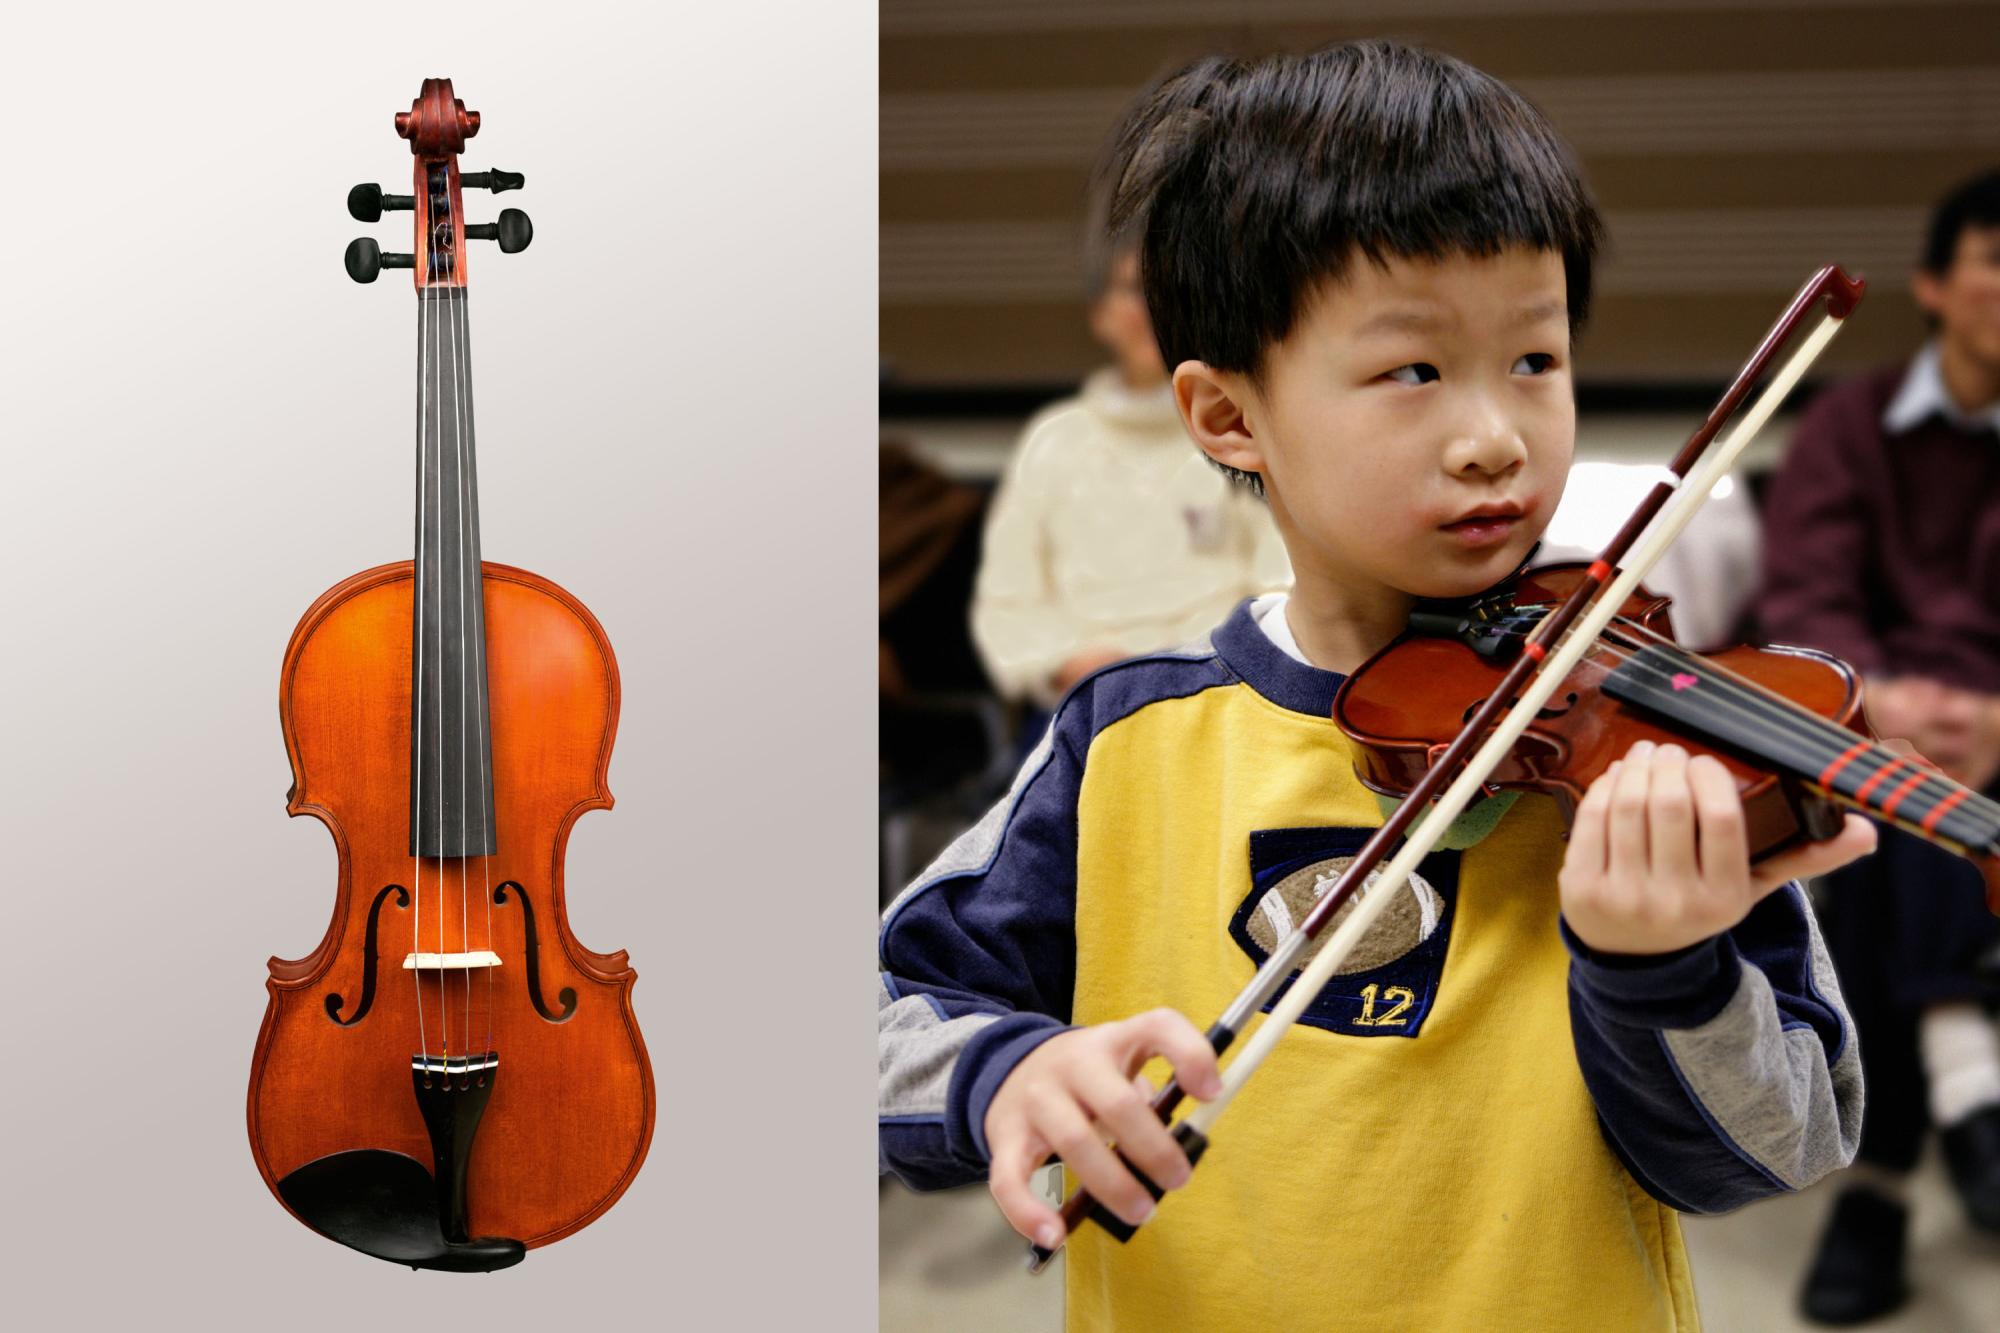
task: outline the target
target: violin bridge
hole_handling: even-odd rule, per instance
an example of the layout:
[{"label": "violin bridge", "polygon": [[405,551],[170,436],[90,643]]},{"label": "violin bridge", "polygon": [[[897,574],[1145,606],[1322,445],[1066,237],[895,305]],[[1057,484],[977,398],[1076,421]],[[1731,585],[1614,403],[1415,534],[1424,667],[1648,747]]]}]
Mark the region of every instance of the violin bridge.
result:
[{"label": "violin bridge", "polygon": [[492,951],[482,950],[468,952],[450,953],[414,952],[407,954],[402,965],[404,970],[468,970],[500,966],[502,959]]}]

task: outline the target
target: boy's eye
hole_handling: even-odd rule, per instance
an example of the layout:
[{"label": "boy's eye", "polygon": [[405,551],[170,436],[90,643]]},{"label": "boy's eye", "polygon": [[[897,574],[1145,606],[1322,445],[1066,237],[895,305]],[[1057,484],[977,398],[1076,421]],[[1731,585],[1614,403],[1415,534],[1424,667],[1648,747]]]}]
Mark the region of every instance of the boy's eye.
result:
[{"label": "boy's eye", "polygon": [[1540,375],[1552,368],[1555,363],[1554,354],[1536,352],[1527,354],[1517,359],[1512,368],[1513,374]]},{"label": "boy's eye", "polygon": [[1418,385],[1433,382],[1441,378],[1440,373],[1434,365],[1420,362],[1402,366],[1388,372],[1385,377],[1405,384]]}]

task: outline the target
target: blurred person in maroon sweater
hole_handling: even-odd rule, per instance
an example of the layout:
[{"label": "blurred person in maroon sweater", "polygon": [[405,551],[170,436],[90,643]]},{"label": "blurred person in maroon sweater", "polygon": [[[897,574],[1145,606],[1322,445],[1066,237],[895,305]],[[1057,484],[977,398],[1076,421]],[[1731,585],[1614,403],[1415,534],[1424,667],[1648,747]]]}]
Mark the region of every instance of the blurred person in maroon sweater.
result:
[{"label": "blurred person in maroon sweater", "polygon": [[[1867,714],[1880,735],[1905,738],[1959,781],[1995,794],[2000,776],[2000,171],[1961,185],[1938,206],[1913,290],[1935,333],[1911,361],[1827,388],[1803,415],[1770,493],[1760,622],[1769,639],[1821,648],[1848,660],[1865,676]],[[1972,865],[1913,836],[1884,829],[1878,853],[1829,876],[1821,922],[1858,1030],[1868,1099],[1854,1181],[1837,1199],[1801,1297],[1806,1316],[1828,1323],[1855,1323],[1895,1309],[1906,1299],[1907,1179],[1931,1125],[1938,1127],[1948,1173],[1975,1226],[2000,1233],[2000,1042],[1990,1013],[2000,993],[1990,969],[2000,924],[1984,910],[1981,877]]]}]

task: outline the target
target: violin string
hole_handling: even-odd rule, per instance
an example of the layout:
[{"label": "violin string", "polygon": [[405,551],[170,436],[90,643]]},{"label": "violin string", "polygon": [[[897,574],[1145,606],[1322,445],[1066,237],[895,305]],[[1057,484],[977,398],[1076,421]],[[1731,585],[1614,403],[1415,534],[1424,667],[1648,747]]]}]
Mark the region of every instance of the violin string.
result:
[{"label": "violin string", "polygon": [[[458,285],[459,274],[455,271],[451,307],[451,347],[457,500],[458,554],[456,593],[460,602],[459,704],[460,710],[459,800],[461,819],[461,834],[458,863],[461,883],[461,952],[469,950],[468,845],[466,773],[467,768],[466,699],[466,624],[471,612],[468,572],[466,566],[467,529],[465,461],[465,428],[456,323],[463,317],[459,309],[464,289]],[[470,1039],[472,978],[469,968],[460,967],[465,1003],[464,1040],[468,1059],[472,1053]],[[445,225],[449,236],[457,230],[450,209],[450,192],[447,188]]]},{"label": "violin string", "polygon": [[[1846,752],[1861,736],[1796,704],[1756,681],[1727,670],[1714,662],[1694,657],[1671,641],[1641,626],[1629,626],[1625,630],[1651,640],[1650,648],[1680,665],[1704,671],[1746,700],[1752,716],[1772,719],[1801,731],[1814,731],[1825,745],[1828,758]],[[1917,766],[1924,779],[1911,793],[1942,800],[1962,785],[1932,770]],[[2000,823],[2000,805],[1967,788],[1960,807],[1989,822]],[[1866,753],[1887,763],[1904,758],[1873,742]],[[1633,668],[1657,679],[1671,679],[1666,673],[1632,657]],[[1925,784],[1935,782],[1948,788],[1943,794],[1932,791]]]},{"label": "violin string", "polygon": [[[1758,684],[1709,661],[1691,658],[1674,644],[1640,627],[1640,632],[1655,641],[1651,646],[1680,665],[1698,668],[1725,688],[1705,697],[1718,711],[1746,721],[1752,731],[1777,740],[1820,740],[1829,756],[1847,750],[1860,736],[1802,708]],[[1960,786],[1930,769],[1916,768],[1919,782],[1904,798],[1922,796],[1933,808]],[[1634,654],[1623,657],[1624,667],[1634,675],[1656,681],[1670,681],[1672,675]],[[1973,792],[1962,802],[1967,812],[1990,820],[2000,808]],[[1867,753],[1890,762],[1900,757],[1874,744]],[[1614,636],[1607,634],[1594,651],[1601,651],[1605,644],[1620,646]],[[1866,809],[1875,809],[1864,802],[1856,802]]]},{"label": "violin string", "polygon": [[[1862,737],[1709,660],[1692,657],[1671,641],[1641,626],[1625,625],[1625,632],[1637,632],[1654,641],[1648,646],[1675,661],[1676,667],[1699,669],[1724,688],[1703,696],[1704,702],[1737,719],[1746,719],[1750,729],[1774,740],[1802,740],[1802,732],[1813,731],[1827,744],[1826,757],[1842,752]],[[1646,649],[1638,648],[1619,658],[1621,667],[1633,676],[1655,682],[1672,680],[1672,674],[1636,655]],[[1615,632],[1607,630],[1589,652],[1594,656],[1605,656],[1607,648],[1624,649]],[[1897,758],[1879,746],[1872,746],[1869,752],[1877,757]]]},{"label": "violin string", "polygon": [[[1775,741],[1804,739],[1809,746],[1814,738],[1802,737],[1803,732],[1819,732],[1824,719],[1794,712],[1788,701],[1772,700],[1776,706],[1767,706],[1756,697],[1760,686],[1715,667],[1713,663],[1676,663],[1705,667],[1722,689],[1707,696],[1705,701],[1719,712],[1748,720],[1749,729]],[[1914,769],[1918,782],[1905,797],[1920,796],[1933,807],[1958,788],[1948,779],[1918,767]],[[1636,657],[1627,657],[1625,666],[1633,675],[1656,681],[1671,681],[1672,674]],[[1851,747],[1858,737],[1829,723],[1834,739],[1823,755],[1828,757]],[[1886,762],[1875,771],[1882,772],[1899,757],[1874,745],[1866,752]],[[1864,811],[1879,813],[1879,807],[1865,801],[1857,801]],[[1914,821],[1918,813],[1913,809],[1907,819]],[[1931,783],[1946,789],[1940,793]],[[1732,699],[1732,690],[1741,694]]]},{"label": "violin string", "polygon": [[[449,1009],[444,962],[444,878],[445,872],[443,727],[444,635],[442,497],[442,398],[440,394],[433,396],[437,406],[436,486],[439,497],[439,549],[437,562],[438,634],[438,655],[440,705],[438,709],[436,763],[438,774],[437,841],[439,866],[437,967],[443,1044],[442,1055],[447,1077],[449,1069]],[[436,241],[436,220],[427,213],[427,231],[425,240],[433,265],[429,271],[434,295],[441,299],[444,290],[437,285],[435,263],[438,257]],[[442,320],[434,317],[432,324],[438,362],[442,369]],[[437,198],[427,173],[425,187],[432,202]]]},{"label": "violin string", "polygon": [[[412,791],[418,790],[422,780],[422,750],[424,637],[423,632],[423,567],[427,541],[428,489],[429,404],[432,390],[428,335],[430,304],[426,291],[418,287],[420,386],[418,422],[419,429],[417,557],[412,573],[416,605],[414,641],[416,660],[412,725]],[[411,836],[415,900],[411,916],[413,964],[421,955],[422,881],[420,830],[415,821],[420,820],[420,801],[413,800]],[[412,967],[411,974],[416,996],[423,1064],[429,1064],[427,1035],[423,1007],[421,967]]]},{"label": "violin string", "polygon": [[[481,858],[484,909],[486,918],[485,948],[492,953],[491,853],[498,850],[494,814],[489,797],[488,752],[490,748],[490,722],[486,692],[486,640],[483,616],[483,563],[478,544],[476,465],[476,436],[472,415],[472,393],[470,385],[469,316],[469,286],[461,292],[459,335],[462,351],[463,390],[462,419],[468,451],[466,490],[471,506],[467,529],[472,535],[478,633],[473,646],[477,657],[473,678],[477,696],[474,721],[479,730],[476,746],[480,779],[478,790],[485,848],[493,849]],[[485,968],[488,985],[488,1028],[484,1051],[491,1051],[494,1022],[494,967]]]},{"label": "violin string", "polygon": [[[1775,740],[1832,740],[1831,753],[1849,747],[1857,737],[1852,733],[1834,726],[1832,736],[1805,737],[1803,732],[1818,730],[1819,717],[1808,713],[1762,708],[1754,697],[1747,700],[1736,692],[1750,682],[1713,663],[1675,658],[1672,664],[1677,668],[1697,667],[1722,688],[1703,694],[1701,702],[1721,713],[1748,720],[1749,728]],[[1608,631],[1592,651],[1592,656],[1606,656],[1606,647],[1617,651],[1619,666],[1612,668],[1652,682],[1671,682],[1673,673],[1640,656],[1647,647],[1627,645]],[[1658,651],[1661,644],[1648,645]]]}]

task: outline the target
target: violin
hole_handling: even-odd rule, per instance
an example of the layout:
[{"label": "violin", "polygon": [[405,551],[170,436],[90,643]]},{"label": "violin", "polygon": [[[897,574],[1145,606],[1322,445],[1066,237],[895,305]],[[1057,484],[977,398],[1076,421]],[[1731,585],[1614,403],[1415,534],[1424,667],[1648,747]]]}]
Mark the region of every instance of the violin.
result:
[{"label": "violin", "polygon": [[[1569,814],[1589,783],[1640,739],[1669,740],[1720,759],[1738,781],[1753,857],[1838,833],[1849,805],[1974,859],[1985,878],[1989,905],[2000,915],[2000,806],[1867,735],[1859,680],[1843,662],[1810,650],[1737,648],[1702,658],[1673,643],[1667,600],[1646,593],[1640,582],[1859,304],[1866,284],[1828,265],[1804,284],[1655,485],[1594,562],[1531,572],[1460,603],[1418,603],[1406,633],[1357,669],[1334,696],[1334,718],[1355,743],[1357,776],[1372,789],[1401,801],[1204,1035],[1221,1058],[1268,1002],[1273,1007],[1223,1071],[1222,1092],[1171,1125],[1192,1166],[1206,1152],[1211,1128],[1277,1043],[1332,977],[1421,861],[1472,802],[1510,787],[1549,793]],[[1079,1188],[1060,1210],[1065,1236],[1090,1220],[1123,1242],[1136,1232]],[[1150,1100],[1155,1115],[1167,1122],[1185,1097],[1171,1077]],[[1720,444],[1716,437],[1768,373],[1770,381]],[[1775,359],[1816,313],[1820,318],[1781,367]],[[1029,1271],[1046,1268],[1056,1249],[1032,1245]],[[1156,1200],[1165,1193],[1126,1162]]]},{"label": "violin", "polygon": [[602,1217],[632,1183],[648,1151],[655,1115],[655,1084],[630,997],[636,976],[625,952],[595,953],[576,939],[565,912],[564,847],[580,815],[613,804],[605,779],[621,701],[616,659],[601,625],[582,602],[538,574],[481,559],[467,311],[469,241],[492,240],[508,255],[528,247],[533,229],[525,213],[506,208],[495,223],[467,223],[461,191],[519,189],[523,176],[498,170],[461,174],[458,157],[481,124],[444,79],[426,79],[417,100],[393,122],[414,156],[411,195],[355,186],[349,213],[369,223],[398,210],[412,214],[413,250],[386,254],[365,237],[346,249],[348,275],[366,284],[386,269],[411,269],[418,301],[418,404],[415,557],[356,573],[318,597],[296,626],[282,662],[278,709],[293,776],[287,812],[321,820],[339,852],[333,916],[318,946],[302,958],[269,960],[268,1003],[251,1065],[247,1116],[251,1150],[264,1181],[295,1218],[328,1238],[387,1261],[452,1272],[498,1270]]},{"label": "violin", "polygon": [[[1627,601],[1486,779],[1486,791],[1523,790],[1554,796],[1567,824],[1584,790],[1640,740],[1669,743],[1718,759],[1737,782],[1752,859],[1839,833],[1847,806],[1950,848],[1980,864],[1995,911],[2000,911],[2000,805],[1947,777],[1928,762],[1876,742],[1866,720],[1860,679],[1848,664],[1807,648],[1738,646],[1699,657],[1673,641],[1668,600],[1641,589]],[[1405,634],[1355,669],[1334,698],[1333,718],[1355,744],[1357,777],[1376,792],[1400,799],[1409,795],[1500,680],[1539,622],[1573,593],[1588,572],[1583,563],[1540,567],[1462,603],[1418,603]]]}]

